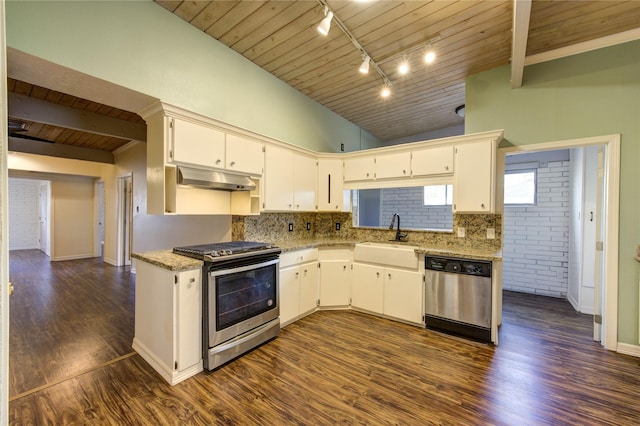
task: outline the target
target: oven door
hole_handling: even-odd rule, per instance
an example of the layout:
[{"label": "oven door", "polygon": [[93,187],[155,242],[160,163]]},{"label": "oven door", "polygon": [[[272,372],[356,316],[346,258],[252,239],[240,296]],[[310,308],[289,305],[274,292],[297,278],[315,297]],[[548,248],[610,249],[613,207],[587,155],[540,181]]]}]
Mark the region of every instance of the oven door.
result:
[{"label": "oven door", "polygon": [[249,331],[279,317],[279,302],[278,298],[279,274],[279,257],[268,259],[261,258],[237,260],[234,266],[228,265],[222,269],[210,268],[208,273],[207,294],[206,299],[208,304],[205,308],[205,328],[208,334],[208,347],[210,348]]}]

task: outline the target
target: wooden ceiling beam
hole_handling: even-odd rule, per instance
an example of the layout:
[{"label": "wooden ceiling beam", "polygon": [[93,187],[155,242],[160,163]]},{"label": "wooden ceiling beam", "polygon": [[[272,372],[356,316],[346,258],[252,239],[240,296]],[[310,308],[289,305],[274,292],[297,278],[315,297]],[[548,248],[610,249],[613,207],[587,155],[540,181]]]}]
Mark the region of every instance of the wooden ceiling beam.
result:
[{"label": "wooden ceiling beam", "polygon": [[522,86],[523,75],[530,21],[532,0],[513,0],[513,16],[512,35],[511,58],[511,88],[514,89]]},{"label": "wooden ceiling beam", "polygon": [[14,93],[8,93],[8,109],[10,117],[72,129],[84,132],[130,140],[146,142],[146,125],[127,121],[65,106]]}]

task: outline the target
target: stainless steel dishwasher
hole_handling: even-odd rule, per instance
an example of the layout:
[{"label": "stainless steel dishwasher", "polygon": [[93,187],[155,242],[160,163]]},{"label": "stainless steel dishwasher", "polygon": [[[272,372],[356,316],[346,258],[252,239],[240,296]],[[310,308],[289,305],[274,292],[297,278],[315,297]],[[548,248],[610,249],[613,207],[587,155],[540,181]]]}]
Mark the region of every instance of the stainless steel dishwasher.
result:
[{"label": "stainless steel dishwasher", "polygon": [[492,311],[491,280],[492,263],[488,261],[443,257],[435,257],[425,256],[425,321],[426,327],[486,342],[491,342],[491,315]]}]

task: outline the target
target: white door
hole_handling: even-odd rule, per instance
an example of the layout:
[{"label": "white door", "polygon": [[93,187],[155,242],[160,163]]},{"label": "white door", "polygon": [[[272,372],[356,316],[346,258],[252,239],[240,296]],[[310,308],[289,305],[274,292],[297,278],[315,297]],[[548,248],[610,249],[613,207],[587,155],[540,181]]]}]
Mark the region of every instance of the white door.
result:
[{"label": "white door", "polygon": [[39,187],[39,242],[40,250],[50,257],[49,219],[50,193],[50,182],[42,182]]},{"label": "white door", "polygon": [[594,288],[594,328],[593,335],[594,341],[602,343],[602,316],[603,284],[603,275],[602,266],[604,261],[603,240],[603,222],[602,218],[603,210],[604,184],[604,149],[598,146],[597,157],[597,182],[595,216],[596,216],[595,225],[595,230],[596,234],[595,241]]}]

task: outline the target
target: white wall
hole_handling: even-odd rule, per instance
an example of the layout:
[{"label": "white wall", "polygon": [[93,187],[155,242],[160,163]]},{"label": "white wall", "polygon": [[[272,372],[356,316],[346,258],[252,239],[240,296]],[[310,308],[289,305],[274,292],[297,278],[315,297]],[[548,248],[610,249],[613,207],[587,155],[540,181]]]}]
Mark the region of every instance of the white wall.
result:
[{"label": "white wall", "polygon": [[[505,205],[504,214],[503,267],[503,289],[563,298],[567,298],[568,288],[568,261],[569,239],[570,191],[569,160],[559,161],[540,162],[538,169],[537,204],[532,206],[523,206]],[[519,155],[525,163],[530,161],[523,155]]]},{"label": "white wall", "polygon": [[17,178],[9,178],[9,198],[8,202],[9,214],[9,250],[34,249],[39,249],[39,190],[40,180]]}]

